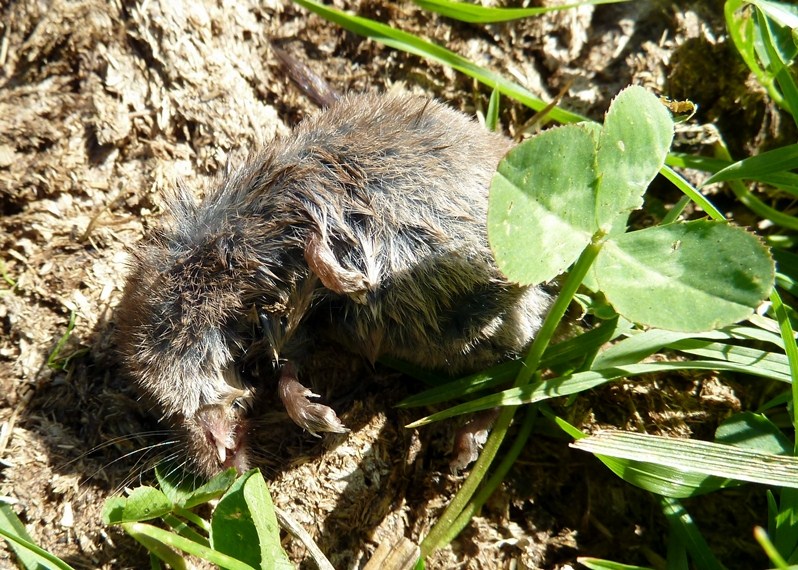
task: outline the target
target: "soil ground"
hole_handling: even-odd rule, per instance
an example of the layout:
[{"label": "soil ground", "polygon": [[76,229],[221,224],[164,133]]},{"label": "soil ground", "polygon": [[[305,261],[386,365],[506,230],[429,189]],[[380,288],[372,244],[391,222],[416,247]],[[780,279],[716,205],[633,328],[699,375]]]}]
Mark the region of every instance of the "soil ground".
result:
[{"label": "soil ground", "polygon": [[[471,115],[485,110],[490,92],[463,75],[350,34],[285,1],[234,1],[25,0],[0,2],[0,258],[8,279],[0,301],[0,497],[11,502],[37,543],[79,568],[146,568],[146,551],[117,529],[104,527],[99,517],[105,497],[153,477],[150,468],[170,436],[153,418],[119,368],[113,348],[114,313],[124,282],[128,252],[158,220],[164,191],[180,182],[200,193],[224,167],[313,112],[315,105],[290,82],[268,43],[271,38],[342,92],[401,88],[435,96]],[[420,10],[409,2],[335,0],[335,5],[422,35],[515,80],[548,101],[571,81],[561,105],[599,120],[618,90],[634,82],[672,98],[698,102],[700,113],[678,133],[683,150],[696,150],[712,141],[714,126],[726,134],[736,155],[780,136],[778,117],[750,81],[725,37],[721,2],[639,2],[574,9],[509,24],[482,26],[460,24]],[[336,568],[361,568],[379,542],[424,536],[463,479],[449,474],[447,450],[451,425],[413,431],[402,427],[424,411],[397,411],[392,405],[421,387],[393,371],[351,362],[352,390],[322,394],[335,403],[352,434],[318,440],[302,434],[280,415],[264,420],[263,464],[277,505],[288,511],[313,535]],[[659,564],[667,531],[655,497],[617,481],[594,457],[569,449],[565,438],[541,421],[530,444],[500,490],[459,537],[429,561],[429,568],[573,568],[578,556],[608,557],[628,563]],[[586,430],[611,427],[710,439],[717,422],[757,397],[732,379],[705,375],[649,378],[600,389],[557,411]],[[687,504],[728,568],[762,568],[766,562],[749,537],[764,510],[763,490],[747,487]],[[516,136],[533,113],[506,100],[500,119],[509,135]],[[286,545],[296,563],[312,568],[301,545],[287,538]],[[664,185],[649,205],[662,209],[678,197]],[[0,567],[14,567],[13,555],[0,545]]]}]

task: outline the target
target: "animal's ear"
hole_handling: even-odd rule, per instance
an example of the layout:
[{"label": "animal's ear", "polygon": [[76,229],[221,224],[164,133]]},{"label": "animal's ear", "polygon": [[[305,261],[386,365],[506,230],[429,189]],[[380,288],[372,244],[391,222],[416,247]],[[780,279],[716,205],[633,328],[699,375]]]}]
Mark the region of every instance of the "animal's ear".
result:
[{"label": "animal's ear", "polygon": [[319,279],[326,288],[335,293],[348,296],[360,303],[364,303],[366,293],[368,289],[368,281],[362,273],[344,268],[339,262],[326,239],[317,233],[311,232],[307,240],[304,251],[304,256],[309,268]]}]

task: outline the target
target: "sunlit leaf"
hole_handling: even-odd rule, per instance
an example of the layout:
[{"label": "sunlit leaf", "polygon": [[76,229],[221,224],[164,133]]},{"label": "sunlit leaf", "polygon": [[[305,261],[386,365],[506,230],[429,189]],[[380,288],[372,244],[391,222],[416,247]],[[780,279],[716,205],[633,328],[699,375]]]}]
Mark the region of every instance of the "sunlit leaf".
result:
[{"label": "sunlit leaf", "polygon": [[607,242],[596,260],[595,275],[601,289],[619,313],[634,322],[674,331],[707,331],[737,322],[749,316],[771,291],[775,274],[773,261],[758,238],[742,229],[722,222],[700,220],[653,227],[621,235]]},{"label": "sunlit leaf", "polygon": [[641,207],[643,202],[642,197],[650,183],[663,166],[673,138],[673,122],[667,109],[656,96],[639,86],[632,86],[622,91],[612,102],[600,133],[597,154],[597,171],[599,178],[596,213],[598,226],[607,232],[622,233],[626,229],[625,224],[630,212]]},{"label": "sunlit leaf", "polygon": [[135,487],[128,497],[112,497],[106,500],[103,511],[103,523],[108,524],[119,524],[125,522],[131,522],[148,520],[162,516],[172,510],[173,504],[162,491],[149,486]]},{"label": "sunlit leaf", "polygon": [[220,501],[214,512],[211,524],[211,544],[215,550],[232,556],[254,567],[271,568],[293,568],[280,544],[279,529],[267,487],[259,470],[255,468],[238,478]]},{"label": "sunlit leaf", "polygon": [[597,229],[595,221],[595,141],[592,130],[580,125],[567,125],[546,131],[511,150],[501,163],[491,186],[488,216],[489,237],[499,268],[513,281],[525,284],[536,284],[553,279],[574,262]]},{"label": "sunlit leaf", "polygon": [[191,508],[222,496],[236,479],[238,475],[235,469],[231,468],[219,473],[209,481],[203,483],[201,478],[194,474],[185,472],[184,470],[166,465],[157,465],[155,472],[160,488],[173,503],[185,508]]}]

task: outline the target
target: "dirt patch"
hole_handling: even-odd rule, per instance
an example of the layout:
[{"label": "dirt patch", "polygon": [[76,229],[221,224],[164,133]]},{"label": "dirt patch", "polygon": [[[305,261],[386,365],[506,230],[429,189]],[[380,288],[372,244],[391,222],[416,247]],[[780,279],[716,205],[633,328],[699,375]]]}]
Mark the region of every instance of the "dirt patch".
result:
[{"label": "dirt patch", "polygon": [[[164,453],[172,434],[160,428],[119,370],[113,350],[113,311],[122,290],[128,253],[159,216],[164,191],[180,182],[200,194],[219,171],[314,110],[314,105],[288,81],[268,42],[272,38],[340,90],[383,90],[397,86],[435,96],[470,114],[486,109],[490,90],[451,70],[346,33],[288,3],[273,0],[229,2],[28,1],[0,3],[0,247],[8,279],[0,299],[0,495],[12,501],[37,543],[79,568],[136,568],[148,565],[144,550],[117,530],[103,527],[99,514],[105,497],[152,475],[147,468]],[[351,4],[359,13],[420,34],[516,80],[548,101],[570,80],[563,106],[599,119],[613,96],[625,85],[637,82],[667,96],[692,99],[700,105],[700,121],[735,121],[731,147],[741,152],[779,135],[778,117],[761,92],[751,88],[723,33],[721,2],[638,2],[572,10],[508,25],[474,26],[452,22],[402,3],[367,0]],[[401,427],[418,416],[390,407],[419,386],[390,371],[356,365],[360,388],[341,397],[342,418],[354,433],[319,441],[298,433],[280,417],[263,425],[274,445],[261,451],[276,501],[311,532],[337,568],[360,567],[379,543],[407,536],[415,541],[426,533],[462,481],[447,472],[448,425],[412,432]],[[505,484],[463,534],[428,563],[430,568],[568,568],[582,555],[613,557],[628,563],[650,563],[654,552],[662,552],[665,529],[654,498],[618,482],[591,457],[570,450],[556,430],[541,421],[536,436]],[[715,424],[751,395],[722,379],[704,376],[650,379],[611,386],[558,411],[586,430],[606,425],[688,436],[709,436]],[[697,515],[711,521],[713,546],[731,569],[763,566],[762,556],[723,537],[748,536],[754,523],[748,510],[726,515],[730,502],[709,498],[694,503]],[[515,136],[533,113],[507,100],[500,119]],[[698,148],[712,136],[694,123],[679,127],[686,148]],[[706,64],[730,70],[721,82],[707,81]],[[300,545],[289,541],[288,548],[298,563],[306,557]],[[10,553],[0,546],[0,567],[13,565]],[[762,493],[742,489],[740,505]],[[665,192],[658,198],[664,205],[674,197]]]}]

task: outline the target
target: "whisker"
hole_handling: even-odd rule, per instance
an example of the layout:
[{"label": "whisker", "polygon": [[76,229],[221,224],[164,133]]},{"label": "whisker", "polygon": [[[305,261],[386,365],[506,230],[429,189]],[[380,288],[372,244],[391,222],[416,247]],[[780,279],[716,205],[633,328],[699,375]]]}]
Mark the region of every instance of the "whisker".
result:
[{"label": "whisker", "polygon": [[147,438],[164,435],[175,435],[175,430],[161,429],[163,430],[154,430],[134,433],[127,435],[117,436],[103,442],[95,446],[73,458],[63,463],[59,464],[59,467],[68,467],[76,462],[86,458],[92,454],[122,442],[129,441],[133,441],[137,438]]},{"label": "whisker", "polygon": [[[162,442],[153,444],[128,452],[123,455],[112,460],[103,466],[106,467],[113,465],[118,462],[139,454],[144,454],[155,449],[178,443],[179,440],[169,440]],[[134,466],[135,467],[141,461],[141,456]]]}]

